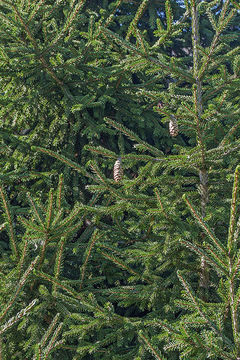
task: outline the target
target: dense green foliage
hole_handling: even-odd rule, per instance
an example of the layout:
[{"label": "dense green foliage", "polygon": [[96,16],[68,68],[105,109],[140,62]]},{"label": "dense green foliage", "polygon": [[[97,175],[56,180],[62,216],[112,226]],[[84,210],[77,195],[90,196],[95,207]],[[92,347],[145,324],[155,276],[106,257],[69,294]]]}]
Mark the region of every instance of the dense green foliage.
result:
[{"label": "dense green foliage", "polygon": [[173,1],[84,0],[12,1],[0,0],[0,62],[1,104],[0,241],[0,360],[17,359],[172,359],[240,359],[239,320],[239,263],[239,170],[240,136],[239,103],[240,71],[239,6],[236,1],[224,0],[205,1],[197,0]]}]

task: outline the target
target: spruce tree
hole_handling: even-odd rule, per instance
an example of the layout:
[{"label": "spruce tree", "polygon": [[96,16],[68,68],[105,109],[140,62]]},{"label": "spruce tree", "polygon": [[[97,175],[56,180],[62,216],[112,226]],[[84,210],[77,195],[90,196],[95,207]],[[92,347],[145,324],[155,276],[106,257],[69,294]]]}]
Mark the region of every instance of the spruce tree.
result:
[{"label": "spruce tree", "polygon": [[[164,327],[170,333],[184,317],[185,310],[176,309],[175,300],[180,297],[181,285],[177,278],[177,270],[186,271],[199,300],[187,306],[197,311],[191,319],[202,324],[203,332],[209,331],[208,337],[216,330],[208,325],[214,323],[217,315],[208,310],[206,328],[203,324],[204,313],[200,313],[196,304],[205,304],[206,308],[219,301],[218,295],[212,289],[224,280],[221,274],[211,272],[208,263],[215,264],[208,251],[216,258],[204,232],[193,222],[180,195],[188,192],[199,213],[198,220],[201,224],[206,220],[222,240],[228,231],[227,201],[230,197],[232,173],[238,161],[239,147],[239,117],[237,89],[239,85],[239,48],[235,35],[227,30],[239,17],[237,4],[229,1],[208,3],[193,0],[185,3],[185,12],[178,21],[174,17],[170,1],[165,1],[166,28],[159,22],[155,35],[159,38],[150,47],[144,33],[136,26],[131,25],[131,38],[124,39],[109,29],[101,29],[107,42],[119,45],[127,54],[119,66],[126,71],[141,71],[148,79],[135,94],[140,103],[144,97],[157,105],[154,109],[160,115],[159,119],[165,126],[164,132],[169,131],[169,138],[174,136],[174,145],[169,148],[152,145],[126,126],[126,122],[131,123],[131,118],[124,121],[111,117],[105,118],[107,124],[132,141],[134,150],[129,152],[121,141],[118,154],[107,148],[87,146],[88,151],[104,158],[98,162],[93,161],[88,164],[95,175],[96,183],[88,185],[88,191],[101,193],[102,199],[98,206],[84,207],[100,231],[101,239],[95,245],[103,259],[102,268],[109,269],[108,263],[116,268],[109,271],[116,279],[103,293],[114,306],[111,311],[121,315],[127,323],[109,322],[113,315],[100,322],[95,318],[88,317],[84,326],[74,322],[65,336],[79,338],[79,332],[84,329],[77,347],[80,354],[96,352],[94,358],[100,358],[93,341],[100,345],[105,358],[147,358],[152,356],[161,360],[163,349],[170,349],[170,359],[185,358],[190,354],[192,359],[201,357],[218,358],[221,352],[228,358],[234,358],[238,347],[226,349],[224,343],[218,343],[219,349],[208,344],[203,346],[205,352],[201,352],[201,336],[197,338],[194,332],[186,332],[184,342],[177,327],[172,345],[159,328]],[[184,31],[191,31],[192,45],[183,58],[161,52],[161,45],[173,38],[179,38]],[[207,41],[198,21],[207,14],[212,31]],[[180,244],[193,241],[192,247],[200,256],[200,262]],[[234,322],[228,324],[228,331],[236,334]],[[104,170],[107,166],[114,170],[114,179]],[[53,153],[49,154],[67,164],[67,159]],[[188,285],[178,275],[187,292]],[[139,155],[134,149],[145,153]],[[108,345],[102,339],[104,325],[104,338]],[[118,269],[122,269],[121,278]]]},{"label": "spruce tree", "polygon": [[[102,12],[102,17],[90,12],[79,13],[84,2],[55,3],[56,8],[38,2],[35,7],[28,2],[13,3],[2,0],[3,18],[11,24],[6,34],[13,40],[16,30],[21,30],[25,47],[16,58],[16,53],[5,63],[2,71],[16,73],[16,65],[25,67],[19,75],[29,74],[32,66],[35,80],[34,91],[40,92],[47,125],[36,122],[35,136],[26,138],[15,128],[10,116],[2,130],[5,156],[14,149],[14,154],[3,170],[2,180],[5,184],[24,175],[41,176],[41,184],[32,181],[30,194],[23,188],[24,207],[19,208],[19,199],[11,198],[9,204],[4,189],[1,194],[4,216],[1,228],[10,245],[12,256],[9,263],[6,251],[3,273],[4,282],[14,289],[20,277],[20,286],[3,308],[4,323],[0,329],[5,334],[2,343],[2,358],[137,359],[190,359],[235,359],[239,357],[238,324],[238,254],[237,250],[238,226],[238,168],[235,178],[229,227],[229,204],[233,175],[239,156],[239,94],[239,44],[233,29],[239,18],[238,5],[235,1],[214,1],[209,3],[193,0],[180,3],[165,1],[165,9],[156,25],[153,38],[145,28],[148,14],[157,15],[155,3],[138,2],[136,14],[131,13],[131,24],[122,26],[120,13],[136,3],[104,2],[112,9],[112,15]],[[46,194],[45,187],[51,185],[43,177],[51,169],[64,171],[67,185],[65,200],[60,195],[63,188],[61,177],[57,189]],[[19,101],[19,89],[24,89],[26,79],[19,79],[19,85],[8,104],[6,92],[4,101],[19,115],[29,108],[23,101]],[[35,15],[40,17],[39,25],[53,30],[53,38],[42,39],[44,32],[36,31],[36,46],[27,31]],[[13,89],[18,78],[9,76],[4,87]],[[36,140],[42,128],[48,136],[41,145]],[[38,173],[30,173],[30,153]],[[15,160],[26,165],[13,172]],[[38,99],[29,87],[30,104]],[[78,134],[83,131],[86,136],[80,146]],[[80,71],[85,88],[78,89]],[[59,10],[56,23],[52,11]],[[79,23],[84,29],[79,40]],[[22,320],[16,330],[19,312]],[[181,39],[187,40],[180,50]],[[185,298],[179,302],[182,289]],[[7,116],[7,106],[1,111]],[[52,128],[46,132],[52,118]],[[81,151],[74,157],[76,147]],[[7,188],[10,198],[13,189]],[[98,143],[94,138],[98,131]],[[197,221],[193,220],[188,207]],[[14,329],[11,336],[7,330]]]}]

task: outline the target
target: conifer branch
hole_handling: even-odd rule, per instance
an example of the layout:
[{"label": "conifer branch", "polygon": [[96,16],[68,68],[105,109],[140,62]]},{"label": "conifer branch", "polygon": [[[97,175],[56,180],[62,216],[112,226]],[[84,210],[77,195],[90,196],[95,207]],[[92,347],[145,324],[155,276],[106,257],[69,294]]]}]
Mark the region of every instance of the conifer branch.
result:
[{"label": "conifer branch", "polygon": [[1,335],[18,321],[22,319],[34,306],[38,301],[38,299],[34,299],[29,305],[20,311],[13,317],[9,319],[7,323],[0,327],[0,335]]},{"label": "conifer branch", "polygon": [[236,249],[236,244],[233,243],[234,237],[233,238],[234,233],[234,229],[236,220],[236,210],[239,194],[239,185],[238,187],[240,166],[237,166],[235,173],[232,194],[231,210],[230,219],[228,238],[228,244],[229,266],[229,284],[230,304],[232,323],[233,335],[237,353],[237,356],[240,356],[240,348],[239,329],[239,325],[237,309],[235,305],[236,301],[235,295],[235,291],[234,272],[233,261],[235,255]]},{"label": "conifer branch", "polygon": [[193,87],[193,95],[195,107],[196,119],[197,133],[198,141],[201,151],[201,167],[199,175],[200,177],[201,199],[202,207],[202,215],[204,219],[206,212],[206,205],[208,201],[208,185],[206,180],[208,175],[206,169],[206,162],[205,147],[202,134],[202,118],[201,120],[203,108],[202,101],[202,84],[201,79],[199,76],[200,59],[199,58],[199,46],[200,42],[199,33],[199,22],[198,17],[197,4],[196,0],[191,0],[192,30],[193,59],[193,76],[196,83]]},{"label": "conifer branch", "polygon": [[[205,145],[203,140],[202,127],[202,113],[203,109],[202,100],[202,80],[199,76],[200,63],[199,54],[200,37],[199,32],[199,24],[197,4],[197,0],[191,0],[192,31],[193,62],[193,76],[195,80],[195,84],[193,86],[193,98],[195,109],[196,116],[197,139],[198,144],[201,150],[201,165],[199,170],[199,174],[201,194],[201,204],[202,208],[201,210],[203,219],[206,215],[206,207],[208,200],[208,176],[206,164]],[[201,258],[201,263],[200,286],[206,290],[208,289],[209,283],[207,268],[204,257]]]},{"label": "conifer branch", "polygon": [[[48,235],[46,235],[41,249],[40,258],[37,269],[41,269],[44,259],[47,245],[50,239],[49,239]],[[32,286],[33,288],[33,285]]]},{"label": "conifer branch", "polygon": [[81,208],[83,207],[76,206],[69,215],[64,219],[61,222],[58,226],[54,228],[55,233],[64,228],[66,228],[66,226],[72,223],[83,209]]},{"label": "conifer branch", "polygon": [[103,29],[103,34],[104,34],[109,38],[125,48],[131,52],[132,52],[144,58],[152,64],[153,64],[159,67],[159,70],[162,69],[166,70],[172,74],[174,74],[190,82],[190,83],[194,83],[194,80],[191,74],[186,71],[183,70],[173,64],[168,65],[164,63],[158,59],[156,59],[152,56],[146,55],[132,44],[129,42],[123,39],[118,35],[114,33],[108,29]]},{"label": "conifer branch", "polygon": [[16,6],[13,4],[5,0],[1,0],[2,2],[7,4],[11,6],[14,10],[21,24],[25,30],[37,54],[39,54],[39,57],[38,57],[41,63],[47,72],[54,80],[60,87],[63,87],[64,83],[60,80],[47,62],[43,55],[40,55],[40,51],[39,51],[37,43],[30,30],[26,23],[24,21]]},{"label": "conifer branch", "polygon": [[[60,269],[62,261],[63,252],[66,240],[66,238],[64,237],[62,237],[58,245],[57,256],[56,255],[55,267],[54,271],[55,279],[58,279],[60,273]],[[54,283],[53,290],[53,295],[54,293],[56,297],[56,286]]]},{"label": "conifer branch", "polygon": [[126,159],[127,160],[142,161],[147,162],[152,161],[150,162],[155,162],[162,161],[163,159],[162,157],[162,159],[151,157],[153,156],[146,155],[136,154],[136,156],[133,152],[133,154],[128,154],[121,156],[122,160]]},{"label": "conifer branch", "polygon": [[[62,208],[60,208],[57,212],[52,222],[52,228],[54,232],[56,228],[56,225],[59,223],[61,223],[63,214],[64,213],[64,209]],[[58,199],[58,197],[56,201],[57,203]]]},{"label": "conifer branch", "polygon": [[[75,8],[72,13],[68,21],[65,25],[63,29],[60,33],[50,44],[43,52],[42,54],[47,53],[49,53],[49,50],[56,45],[59,40],[66,34],[68,30],[71,26],[78,13],[84,5],[86,1],[87,0],[80,0],[78,5],[75,6]],[[73,1],[71,5],[72,9],[73,9],[73,8],[75,1]],[[61,83],[61,87],[63,84],[64,83]]]},{"label": "conifer branch", "polygon": [[228,270],[226,266],[220,258],[213,252],[212,251],[212,256],[208,255],[204,250],[188,241],[184,240],[181,239],[180,242],[184,245],[189,248],[193,251],[199,255],[204,257],[210,265],[212,265],[213,268],[220,273],[226,275],[228,275]]},{"label": "conifer branch", "polygon": [[238,4],[235,0],[231,0],[231,2],[236,8],[236,9],[240,10],[240,4]]},{"label": "conifer branch", "polygon": [[97,246],[98,246],[105,249],[109,250],[112,253],[114,253],[120,256],[122,255],[120,251],[114,247],[102,242],[98,243],[97,242]]},{"label": "conifer branch", "polygon": [[[89,298],[84,297],[84,295],[82,293],[80,294],[69,286],[64,284],[58,280],[57,280],[48,274],[41,272],[43,271],[34,270],[34,274],[37,276],[39,276],[48,281],[54,284],[60,288],[65,291],[69,294],[74,298],[78,300],[88,309],[93,312],[98,311],[104,314],[106,311],[97,304],[94,303],[93,305],[89,302]],[[117,316],[115,317],[122,318],[121,316]]]},{"label": "conifer branch", "polygon": [[232,198],[231,208],[230,221],[228,237],[228,246],[229,256],[234,251],[233,246],[234,245],[233,242],[234,231],[236,219],[236,211],[237,203],[239,195],[239,191],[238,187],[239,178],[240,166],[237,166],[235,173],[233,189]]},{"label": "conifer branch", "polygon": [[22,269],[24,262],[27,251],[27,248],[29,243],[29,239],[27,238],[25,241],[24,246],[20,260],[18,265],[19,271],[19,278],[20,278],[22,270]]},{"label": "conifer branch", "polygon": [[143,14],[149,2],[149,0],[142,0],[142,1],[138,8],[134,18],[130,24],[128,30],[127,34],[125,39],[128,41],[130,37],[132,32],[136,27],[139,20]]},{"label": "conifer branch", "polygon": [[142,278],[149,283],[153,283],[148,279],[144,277],[144,276],[139,273],[138,273],[124,263],[124,262],[117,259],[115,257],[108,254],[100,250],[99,251],[103,256],[107,258],[113,262],[118,266],[124,270],[129,272],[130,273],[139,277],[140,278]]},{"label": "conifer branch", "polygon": [[240,119],[228,132],[224,137],[220,144],[219,143],[219,147],[223,147],[226,143],[227,141],[228,143],[229,139],[231,136],[237,129],[240,125]]},{"label": "conifer branch", "polygon": [[224,260],[220,258],[219,254],[214,251],[207,243],[204,243],[204,248],[208,250],[212,256],[216,259],[216,261],[220,263],[223,268],[226,267],[227,270],[227,264],[224,262],[225,258]]},{"label": "conifer branch", "polygon": [[[106,20],[103,26],[105,28],[107,28],[114,19],[114,15],[123,1],[124,0],[118,0],[118,1],[115,6],[115,7]],[[98,30],[97,35],[99,35],[101,31],[99,27],[99,32]]]},{"label": "conifer branch", "polygon": [[57,190],[57,198],[56,205],[59,210],[61,207],[62,200],[63,184],[63,177],[62,173],[59,177],[59,182]]},{"label": "conifer branch", "polygon": [[59,318],[60,313],[57,313],[48,328],[41,340],[40,343],[37,344],[37,348],[36,349],[35,354],[37,353],[33,359],[34,360],[41,360],[43,355],[43,359],[46,360],[50,351],[53,347],[54,343],[56,339],[56,330],[58,335],[59,331],[62,327],[62,323],[60,323],[49,342],[48,346],[44,349],[44,347],[54,329],[55,326]]},{"label": "conifer branch", "polygon": [[[231,316],[233,333],[234,340],[237,352],[237,356],[240,356],[240,348],[239,333],[239,329],[238,314],[237,309],[235,306],[235,286],[234,281],[230,279],[229,282],[230,303],[231,312]],[[232,267],[232,262],[230,258],[229,261],[229,269],[230,275],[231,277]]]},{"label": "conifer branch", "polygon": [[[87,145],[83,148],[85,149],[96,154],[104,156],[104,157],[109,158],[116,160],[119,158],[119,155],[118,155],[111,151],[100,146],[96,147],[90,146],[91,145]],[[129,153],[131,154],[121,155],[121,159],[124,160],[124,159],[129,160],[135,160],[136,162],[141,161],[146,161],[146,162],[150,161],[154,162],[162,160],[148,155],[134,154]]]},{"label": "conifer branch", "polygon": [[0,360],[3,360],[2,355],[2,338],[0,335]]},{"label": "conifer branch", "polygon": [[43,234],[47,233],[45,232],[45,228],[43,228],[43,227],[39,225],[39,226],[32,221],[30,221],[20,216],[19,215],[18,220],[26,227],[24,228],[29,228],[33,230],[37,231]]},{"label": "conifer branch", "polygon": [[86,145],[84,148],[84,149],[105,157],[115,159],[113,160],[117,160],[119,156],[117,155],[113,152],[100,146],[96,147],[90,146],[91,145]]},{"label": "conifer branch", "polygon": [[49,193],[48,206],[46,214],[46,231],[49,231],[51,222],[52,221],[53,211],[53,189],[51,189]]},{"label": "conifer branch", "polygon": [[44,4],[45,0],[40,0],[37,5],[36,7],[30,16],[26,25],[28,26],[31,21],[37,14],[42,5]]},{"label": "conifer branch", "polygon": [[235,277],[239,271],[240,263],[240,255],[239,253],[238,258],[236,258],[236,261],[232,268],[232,275],[231,280],[233,281]]},{"label": "conifer branch", "polygon": [[228,256],[226,249],[222,246],[220,242],[214,235],[207,225],[200,216],[196,210],[191,204],[185,194],[184,193],[183,198],[187,204],[191,212],[196,219],[200,225],[205,231],[206,233],[216,246],[220,251],[220,252],[224,257]]},{"label": "conifer branch", "polygon": [[17,259],[19,256],[17,248],[15,234],[10,207],[8,204],[8,202],[2,186],[0,185],[0,197],[1,195],[3,205],[7,219],[7,227],[9,230],[9,234],[10,242],[12,249],[14,255],[15,255]]},{"label": "conifer branch", "polygon": [[127,136],[127,137],[141,145],[147,150],[153,153],[158,155],[158,156],[163,154],[162,151],[161,151],[154,147],[148,144],[142,140],[135,134],[124,126],[123,125],[116,122],[112,119],[105,117],[104,119],[107,123]]},{"label": "conifer branch", "polygon": [[146,45],[145,46],[144,41],[141,34],[140,35],[140,31],[136,28],[134,28],[134,32],[139,45],[141,46],[142,51],[146,56],[147,52]]},{"label": "conifer branch", "polygon": [[[160,321],[158,318],[156,323],[155,321],[152,323],[156,326],[158,326],[164,329],[169,333],[170,333],[181,336],[181,332],[178,330],[177,330],[173,327],[167,322]],[[148,324],[148,322],[145,323]]]},{"label": "conifer branch", "polygon": [[226,21],[224,21],[225,19],[226,10],[229,3],[229,0],[227,0],[224,2],[224,6],[221,12],[221,13],[217,27],[217,30],[214,38],[211,45],[207,58],[199,70],[199,79],[202,80],[202,79],[210,61],[215,49],[220,36],[222,32],[227,25],[231,20],[235,14],[235,11],[231,11],[230,16],[227,17]]},{"label": "conifer branch", "polygon": [[120,261],[114,257],[100,250],[99,252],[105,257],[107,258],[116,264],[124,270],[128,271],[128,272],[133,274],[134,275],[142,276],[136,272],[121,261]]},{"label": "conifer branch", "polygon": [[42,148],[35,146],[33,146],[31,147],[33,151],[37,151],[42,152],[49,155],[50,156],[55,158],[65,164],[74,169],[83,175],[89,178],[94,179],[94,177],[87,172],[81,167],[76,163],[70,160],[64,156],[62,155],[60,155],[51,150]]},{"label": "conifer branch", "polygon": [[165,9],[167,24],[167,31],[170,33],[172,29],[173,16],[172,13],[171,4],[169,0],[166,0],[165,3]]},{"label": "conifer branch", "polygon": [[[67,230],[66,231],[62,230],[60,232],[61,236],[67,238],[68,235],[71,234],[75,233],[83,224],[83,217],[85,216],[82,216],[81,220],[72,226],[67,228]],[[59,233],[58,233],[55,235],[51,236],[51,240],[54,240],[59,238]],[[60,229],[59,227],[58,230]]]},{"label": "conifer branch", "polygon": [[35,270],[34,273],[37,276],[39,276],[48,281],[59,287],[75,298],[81,300],[82,298],[75,290],[59,281],[60,280],[56,279],[49,275],[41,271],[37,270]]},{"label": "conifer branch", "polygon": [[[85,260],[81,270],[81,275],[80,290],[82,289],[85,273],[86,268],[91,252],[94,245],[97,239],[98,231],[99,230],[96,230],[93,235],[90,243],[90,247],[89,245],[87,249],[88,250],[86,254]],[[98,238],[99,240],[99,237]]]},{"label": "conifer branch", "polygon": [[207,15],[212,27],[216,32],[217,30],[217,28],[216,19],[211,10],[211,7],[213,6],[208,6],[206,10]]},{"label": "conifer branch", "polygon": [[160,205],[162,212],[164,215],[166,219],[170,219],[169,218],[163,207],[159,192],[157,188],[154,189],[154,190],[157,197],[157,199]]},{"label": "conifer branch", "polygon": [[[237,315],[239,310],[238,307],[239,309],[240,297],[240,288],[239,286],[236,292],[236,295],[234,301],[234,310],[236,313]],[[231,279],[232,281],[234,280],[232,279]],[[230,304],[230,301],[229,302]]]},{"label": "conifer branch", "polygon": [[49,354],[53,348],[54,344],[56,341],[56,339],[63,326],[63,323],[60,323],[54,333],[45,351],[44,358],[44,360],[46,360],[47,359]]},{"label": "conifer branch", "polygon": [[179,279],[183,285],[189,297],[195,306],[195,307],[198,312],[207,323],[213,330],[229,347],[233,348],[233,345],[230,339],[222,334],[219,330],[217,326],[201,309],[201,307],[197,299],[193,294],[193,291],[190,286],[179,271],[177,273]]},{"label": "conifer branch", "polygon": [[19,282],[15,293],[12,298],[8,303],[5,308],[5,309],[2,310],[2,313],[0,313],[0,321],[5,317],[9,310],[12,306],[16,299],[19,293],[25,284],[25,283],[28,278],[28,277],[33,270],[36,264],[39,259],[39,256],[37,256],[33,262],[30,265],[23,275]]},{"label": "conifer branch", "polygon": [[144,335],[142,331],[139,331],[138,334],[141,340],[143,340],[144,346],[148,349],[146,350],[150,351],[155,358],[155,359],[160,360],[165,360],[165,358],[159,353],[161,352],[156,351],[153,346],[150,342],[148,338]]},{"label": "conifer branch", "polygon": [[35,353],[36,354],[33,358],[33,360],[43,360],[42,355],[42,349],[39,343],[38,345],[37,343]]},{"label": "conifer branch", "polygon": [[[201,115],[202,117],[202,90],[200,81],[198,79],[196,80],[197,84],[193,86],[193,95],[195,108],[196,116],[195,115],[196,123],[197,135],[197,139],[201,152],[201,168],[205,170],[206,164],[205,146],[204,144],[202,132]],[[205,217],[205,206],[202,207],[203,217]]]},{"label": "conifer branch", "polygon": [[203,97],[203,101],[205,102],[209,99],[210,99],[216,94],[218,94],[221,90],[225,88],[229,85],[233,84],[237,77],[235,76],[237,75],[231,75],[233,76],[229,76],[223,83],[218,86],[215,86],[213,90],[211,88],[211,90],[206,92]]},{"label": "conifer branch", "polygon": [[44,224],[43,215],[44,214],[42,214],[40,209],[32,198],[28,192],[27,195],[27,196],[31,206],[33,210],[36,217],[37,220],[38,218],[39,223],[41,226],[44,232],[47,232],[47,230]]},{"label": "conifer branch", "polygon": [[98,168],[96,164],[92,162],[91,165],[91,167],[94,172],[102,183],[105,185],[106,189],[110,191],[110,192],[116,196],[121,199],[123,199],[136,200],[132,197],[126,196],[119,192],[115,190],[116,189],[109,185],[106,179],[105,179],[103,175]]}]

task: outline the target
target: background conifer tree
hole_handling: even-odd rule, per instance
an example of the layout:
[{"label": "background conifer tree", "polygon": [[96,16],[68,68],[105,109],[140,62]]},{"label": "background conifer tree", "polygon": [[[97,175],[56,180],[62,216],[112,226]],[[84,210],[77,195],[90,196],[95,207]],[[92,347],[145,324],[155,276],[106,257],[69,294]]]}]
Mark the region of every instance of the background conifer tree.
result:
[{"label": "background conifer tree", "polygon": [[[197,244],[205,243],[205,235],[193,222],[189,216],[181,198],[181,193],[190,192],[192,200],[199,209],[202,218],[207,219],[217,234],[226,234],[226,200],[230,195],[230,187],[225,179],[230,176],[237,163],[239,148],[238,133],[238,96],[236,90],[239,84],[239,48],[236,44],[234,36],[228,33],[228,29],[235,16],[239,17],[235,6],[228,0],[215,12],[215,3],[195,2],[185,2],[185,12],[178,21],[174,20],[170,1],[165,1],[166,28],[159,26],[154,35],[159,37],[154,44],[149,45],[145,36],[138,27],[130,25],[131,37],[124,39],[109,29],[102,30],[106,39],[126,50],[126,56],[120,66],[127,71],[139,70],[154,81],[154,90],[145,83],[137,93],[140,99],[142,95],[159,105],[154,108],[162,116],[161,121],[166,124],[166,130],[171,120],[170,136],[176,136],[175,145],[167,150],[142,140],[139,135],[126,127],[124,121],[110,117],[106,118],[106,123],[127,137],[134,143],[134,147],[145,154],[130,153],[120,144],[118,154],[106,148],[87,146],[86,149],[105,158],[98,163],[92,161],[89,166],[95,174],[98,185],[89,185],[88,190],[104,194],[101,204],[97,207],[84,207],[90,213],[101,232],[102,240],[96,245],[106,263],[115,264],[117,275],[119,267],[123,272],[121,282],[117,281],[103,293],[107,294],[115,307],[115,311],[131,321],[133,337],[123,333],[128,329],[124,326],[118,330],[116,322],[116,333],[120,332],[122,341],[127,335],[132,341],[133,350],[130,343],[120,342],[118,347],[115,346],[116,356],[141,358],[146,350],[159,359],[164,345],[164,337],[158,335],[154,321],[168,320],[170,324],[175,322],[175,318],[180,319],[182,314],[175,311],[174,300],[179,297],[181,287],[176,277],[176,269],[190,270],[190,278],[199,297],[206,302],[213,302],[217,300],[210,288],[220,280],[208,271],[207,259],[203,251],[200,263],[180,245],[179,240],[194,238]],[[160,45],[173,37],[178,37],[185,28],[192,33],[192,46],[186,59],[159,52]],[[116,184],[104,170],[106,163],[112,164],[112,170],[120,155],[125,176]],[[207,40],[202,41],[199,18],[207,14],[212,31]],[[114,346],[114,337],[110,326],[108,335],[109,347],[102,350],[107,358],[113,356]],[[92,340],[84,347],[88,332],[79,345],[78,351],[92,351]],[[90,333],[97,339],[101,339],[98,322],[89,319],[90,323],[95,324]],[[76,324],[65,334],[69,337],[77,335],[81,328]],[[178,358],[179,354],[172,345],[171,359]],[[191,356],[199,356],[199,354],[192,343]],[[66,159],[52,153],[51,155],[66,163]],[[217,356],[212,348],[206,356]],[[135,338],[138,332],[140,341]]]},{"label": "background conifer tree", "polygon": [[[14,182],[14,187],[8,189],[13,192],[12,197],[17,197],[16,201],[22,201],[21,195],[25,187],[21,180],[30,179],[28,186],[41,195],[47,181],[50,188],[57,181],[56,173],[64,173],[69,196],[75,201],[79,199],[79,187],[83,199],[87,196],[85,190],[86,183],[74,173],[68,173],[68,167],[62,168],[52,160],[50,168],[49,158],[45,160],[37,154],[30,151],[26,144],[41,145],[56,151],[60,150],[71,159],[85,164],[89,157],[83,150],[84,145],[91,143],[109,146],[116,151],[118,139],[115,134],[106,127],[102,117],[109,115],[121,119],[132,118],[132,128],[137,128],[143,138],[150,139],[153,129],[159,133],[151,141],[159,141],[161,135],[161,126],[157,121],[157,115],[148,107],[141,109],[133,91],[130,97],[128,86],[133,89],[145,80],[140,71],[133,74],[114,66],[119,64],[124,55],[119,52],[117,46],[106,44],[103,40],[101,26],[111,29],[125,36],[131,36],[126,33],[129,22],[139,22],[144,15],[143,27],[147,29],[149,17],[157,16],[157,6],[153,13],[153,4],[150,9],[147,1],[136,19],[135,14],[139,4],[120,1],[50,1],[46,2],[4,1],[0,2],[1,10],[1,89],[1,139],[6,155],[2,165],[2,172],[6,174],[11,173],[10,181],[18,177],[19,183]],[[145,123],[141,120],[147,116],[150,121]],[[31,182],[37,175],[39,180]],[[154,35],[151,28],[149,37]],[[141,127],[136,125],[141,122]]]}]

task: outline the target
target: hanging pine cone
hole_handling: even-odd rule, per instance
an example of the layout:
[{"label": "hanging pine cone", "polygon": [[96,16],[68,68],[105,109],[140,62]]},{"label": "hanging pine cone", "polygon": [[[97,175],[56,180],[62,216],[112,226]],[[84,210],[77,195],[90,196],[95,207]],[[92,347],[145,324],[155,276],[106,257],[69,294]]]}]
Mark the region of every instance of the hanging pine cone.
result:
[{"label": "hanging pine cone", "polygon": [[121,163],[121,158],[117,159],[119,160],[116,160],[115,165],[114,163],[113,177],[115,181],[115,182],[119,182],[122,179],[123,175],[123,171]]},{"label": "hanging pine cone", "polygon": [[176,137],[178,134],[178,126],[177,119],[173,116],[172,115],[169,123],[169,132],[172,137]]}]

